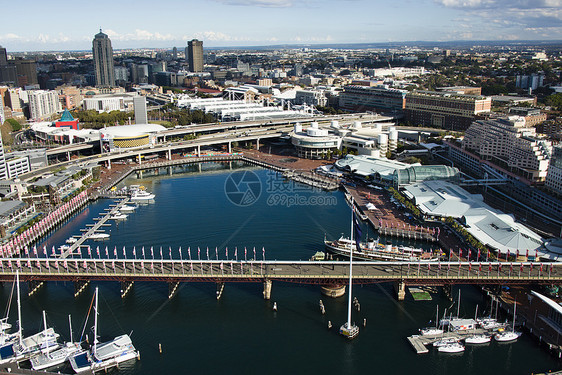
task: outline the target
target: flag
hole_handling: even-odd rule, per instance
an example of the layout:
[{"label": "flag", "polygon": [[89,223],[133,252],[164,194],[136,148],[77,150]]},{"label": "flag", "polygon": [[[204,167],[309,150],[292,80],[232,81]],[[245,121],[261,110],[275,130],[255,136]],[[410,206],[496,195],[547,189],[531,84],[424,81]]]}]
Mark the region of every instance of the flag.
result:
[{"label": "flag", "polygon": [[24,247],[24,249],[25,255],[28,256],[29,256],[29,253],[27,245]]},{"label": "flag", "polygon": [[265,262],[265,249],[266,248],[262,247],[262,258]]},{"label": "flag", "polygon": [[225,256],[227,260],[228,258],[228,247],[226,247],[225,250]]},{"label": "flag", "polygon": [[152,245],[150,250],[151,252],[151,256],[153,260],[154,258],[153,249]]},{"label": "flag", "polygon": [[38,256],[37,248],[38,247],[34,246],[33,251],[34,255],[37,256]]},{"label": "flag", "polygon": [[198,260],[200,260],[200,247],[197,248]]},{"label": "flag", "polygon": [[256,260],[256,251],[254,246],[253,251],[253,259]]},{"label": "flag", "polygon": [[145,258],[145,250],[143,245],[142,250],[142,256],[144,260]]},{"label": "flag", "polygon": [[180,260],[184,259],[183,258],[182,255],[181,247],[180,245],[179,250]]},{"label": "flag", "polygon": [[209,250],[207,246],[206,251],[207,260],[209,260]]},{"label": "flag", "polygon": [[469,247],[468,254],[468,258],[470,261],[471,255],[471,250]]},{"label": "flag", "polygon": [[55,268],[59,269],[58,268],[58,262],[59,261],[55,260]]},{"label": "flag", "polygon": [[237,259],[237,247],[235,247],[235,251],[234,254],[236,261]]},{"label": "flag", "polygon": [[125,246],[123,246],[123,255],[125,259],[126,257],[126,253]]},{"label": "flag", "polygon": [[357,251],[360,252],[361,250],[360,245],[360,241],[362,236],[362,232],[359,221],[356,215],[355,210],[353,210],[353,226],[355,239],[356,247]]},{"label": "flag", "polygon": [[172,251],[170,246],[169,248],[169,256],[171,260],[172,258]]},{"label": "flag", "polygon": [[462,249],[459,248],[459,259],[462,258]]},{"label": "flag", "polygon": [[513,263],[511,263],[510,266],[510,272],[514,271],[513,270]]},{"label": "flag", "polygon": [[116,261],[112,260],[112,267],[114,271],[115,269],[115,262]]},{"label": "flag", "polygon": [[65,258],[63,265],[66,270],[68,268],[67,261]]},{"label": "flag", "polygon": [[162,260],[163,258],[163,256],[162,247],[160,247],[160,256]]},{"label": "flag", "polygon": [[116,247],[114,247],[114,257],[118,258],[116,257],[118,256]]},{"label": "flag", "polygon": [[99,259],[100,257],[100,253],[99,246],[97,246],[96,248],[96,252]]},{"label": "flag", "polygon": [[86,269],[87,269],[87,263],[85,259],[83,262],[83,268]]},{"label": "flag", "polygon": [[8,265],[11,269],[12,268],[12,264],[11,260],[8,260]]},{"label": "flag", "polygon": [[189,248],[188,246],[188,252],[189,260],[191,260],[190,246]]},{"label": "flag", "polygon": [[216,260],[218,260],[218,249],[216,246],[215,250]]},{"label": "flag", "polygon": [[45,265],[48,270],[49,268],[49,262],[50,261],[46,260],[46,264]]},{"label": "flag", "polygon": [[544,264],[540,263],[540,271],[542,274],[543,270],[543,265]]},{"label": "flag", "polygon": [[133,256],[136,260],[136,248],[134,245],[133,250]]},{"label": "flag", "polygon": [[244,251],[244,257],[246,261],[247,259],[247,250],[245,246]]},{"label": "flag", "polygon": [[108,247],[106,246],[105,250],[106,258],[109,258]]},{"label": "flag", "polygon": [[91,259],[91,250],[89,245],[87,248],[88,257],[89,256]]}]

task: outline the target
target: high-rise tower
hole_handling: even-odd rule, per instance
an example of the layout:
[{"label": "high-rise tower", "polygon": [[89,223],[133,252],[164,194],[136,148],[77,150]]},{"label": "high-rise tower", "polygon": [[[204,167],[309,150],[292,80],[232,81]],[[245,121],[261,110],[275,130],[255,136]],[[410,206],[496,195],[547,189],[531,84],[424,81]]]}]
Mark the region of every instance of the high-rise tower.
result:
[{"label": "high-rise tower", "polygon": [[203,42],[195,39],[188,42],[188,54],[189,70],[192,72],[203,72]]},{"label": "high-rise tower", "polygon": [[104,34],[100,28],[100,33],[96,34],[93,43],[93,56],[95,73],[96,85],[98,87],[115,87],[115,75],[114,68],[113,51],[110,39],[109,39],[108,35]]}]

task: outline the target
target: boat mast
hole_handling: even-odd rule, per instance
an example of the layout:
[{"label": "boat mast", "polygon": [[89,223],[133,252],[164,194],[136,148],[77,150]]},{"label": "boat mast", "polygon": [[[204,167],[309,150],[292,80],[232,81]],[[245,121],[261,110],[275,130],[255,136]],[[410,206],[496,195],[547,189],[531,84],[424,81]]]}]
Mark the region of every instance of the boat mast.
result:
[{"label": "boat mast", "polygon": [[17,297],[18,317],[18,330],[19,342],[20,348],[23,348],[22,331],[22,326],[21,307],[20,294],[19,275],[19,271],[16,271],[16,277]]},{"label": "boat mast", "polygon": [[514,301],[514,306],[513,319],[512,332],[515,332],[515,326],[516,310],[516,298]]},{"label": "boat mast", "polygon": [[69,313],[68,319],[69,317],[69,322],[70,338],[70,342],[73,343],[73,338],[72,329],[71,316]]},{"label": "boat mast", "polygon": [[461,317],[460,316],[460,308],[461,292],[459,288],[458,302],[457,313],[457,318]]},{"label": "boat mast", "polygon": [[43,315],[44,329],[44,333],[43,331],[44,338],[45,350],[47,350],[48,346],[47,332],[47,328],[46,315],[45,310],[43,310]]},{"label": "boat mast", "polygon": [[437,304],[436,313],[436,329],[440,328],[439,327],[439,323],[438,312],[438,306]]},{"label": "boat mast", "polygon": [[348,318],[347,325],[348,329],[351,329],[351,320],[352,298],[352,262],[353,252],[354,230],[354,216],[353,218],[354,210],[354,202],[352,196],[351,201],[351,226],[350,237],[351,243],[349,260],[350,258],[349,269],[349,287],[348,310]]},{"label": "boat mast", "polygon": [[97,330],[98,310],[98,287],[96,287],[95,294],[95,306],[94,325],[94,335],[93,352],[94,357],[96,353],[96,348],[98,340]]}]

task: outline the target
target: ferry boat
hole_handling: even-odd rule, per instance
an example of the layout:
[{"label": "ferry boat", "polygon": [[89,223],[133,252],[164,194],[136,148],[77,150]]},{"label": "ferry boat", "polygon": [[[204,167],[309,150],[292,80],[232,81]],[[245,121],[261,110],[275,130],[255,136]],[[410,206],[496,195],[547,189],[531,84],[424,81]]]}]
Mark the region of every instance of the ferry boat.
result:
[{"label": "ferry boat", "polygon": [[[360,247],[361,251],[354,250],[354,256],[356,259],[372,261],[438,261],[439,257],[423,250],[423,249],[399,245],[400,246],[394,246],[388,242],[385,246],[372,239],[365,242],[360,242]],[[338,240],[332,241],[324,240],[326,250],[335,254],[340,255],[345,257],[349,257],[350,249],[354,249],[356,245],[354,241],[342,236]]]}]

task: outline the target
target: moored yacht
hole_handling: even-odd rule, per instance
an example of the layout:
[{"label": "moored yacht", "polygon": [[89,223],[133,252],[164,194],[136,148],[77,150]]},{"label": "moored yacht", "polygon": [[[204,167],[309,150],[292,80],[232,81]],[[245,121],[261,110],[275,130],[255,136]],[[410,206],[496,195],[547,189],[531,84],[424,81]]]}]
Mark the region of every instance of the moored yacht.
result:
[{"label": "moored yacht", "polygon": [[82,351],[68,358],[73,369],[76,373],[80,373],[88,371],[93,371],[93,372],[115,366],[122,362],[137,358],[139,354],[133,345],[130,336],[126,334],[117,337],[110,341],[101,344],[98,342],[97,329],[98,303],[98,288],[96,288],[95,295],[94,324],[94,342],[91,349],[87,351]]}]

